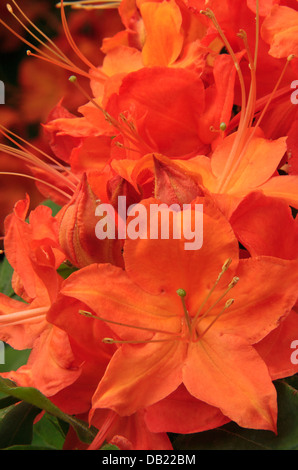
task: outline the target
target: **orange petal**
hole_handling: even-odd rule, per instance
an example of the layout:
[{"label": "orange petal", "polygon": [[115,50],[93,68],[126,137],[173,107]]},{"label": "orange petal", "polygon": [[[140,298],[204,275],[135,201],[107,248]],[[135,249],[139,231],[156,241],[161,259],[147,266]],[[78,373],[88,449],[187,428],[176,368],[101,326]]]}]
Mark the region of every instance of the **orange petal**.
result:
[{"label": "orange petal", "polygon": [[[144,419],[145,410],[140,410],[132,415],[123,417],[117,416],[108,430],[105,437],[105,440],[112,444],[115,444],[121,450],[172,450],[173,448],[169,439],[166,433],[152,432],[149,430]],[[100,409],[96,409],[93,415],[92,424],[98,429],[102,429],[111,412],[108,410]]]},{"label": "orange petal", "polygon": [[[173,239],[172,222],[170,218],[170,231],[169,239],[150,239],[150,232],[147,239],[126,240],[124,248],[124,255],[126,270],[131,279],[148,292],[154,293],[165,292],[170,295],[175,295],[177,289],[181,288],[186,290],[189,310],[192,311],[197,309],[216,279],[225,261],[230,257],[234,261],[230,269],[235,269],[238,261],[238,242],[235,237],[228,222],[212,203],[205,198],[197,198],[192,204],[192,209],[188,212],[193,220],[197,217],[195,204],[203,204],[203,244],[199,249],[195,249],[195,245],[191,245],[189,249],[185,249],[185,244],[189,242],[182,235],[180,239]],[[152,205],[160,203],[154,199],[149,199],[143,202],[149,216]],[[169,208],[160,206],[160,210],[167,222],[169,216]],[[179,212],[174,214],[174,221],[178,224],[180,217]],[[198,242],[199,227],[196,228],[196,241],[193,240],[189,243]],[[142,259],[142,269],[140,269],[140,259]],[[155,224],[151,217],[151,225]]]},{"label": "orange petal", "polygon": [[148,406],[164,398],[176,389],[181,382],[181,366],[185,358],[186,350],[186,345],[179,341],[171,341],[159,343],[149,343],[145,345],[136,346],[124,345],[115,353],[107,368],[106,372],[93,397],[93,410],[100,408],[111,408],[122,416],[130,415],[138,410]]},{"label": "orange petal", "polygon": [[140,51],[132,47],[122,45],[115,48],[108,52],[104,58],[102,70],[108,76],[113,76],[117,74],[126,74],[138,70],[143,67],[142,56]]},{"label": "orange petal", "polygon": [[141,5],[140,9],[146,32],[146,38],[142,53],[144,65],[149,66],[167,66],[173,64],[180,54],[183,43],[183,35],[180,31],[182,23],[182,17],[179,8],[174,0],[170,0],[159,3],[151,2],[146,2]]},{"label": "orange petal", "polygon": [[[271,257],[259,257],[240,260],[236,274],[239,278],[239,282],[233,289],[229,295],[235,299],[233,304],[218,320],[212,327],[211,331],[223,332],[238,335],[244,338],[251,344],[258,342],[278,326],[281,321],[284,320],[295,304],[297,299],[298,267],[297,261],[289,261]],[[218,289],[217,292],[218,297],[222,291]]]},{"label": "orange petal", "polygon": [[280,199],[265,196],[260,192],[255,192],[247,196],[238,207],[231,217],[230,222],[236,234],[238,239],[248,250],[252,256],[262,255],[273,256],[285,259],[295,259],[298,255],[298,221],[293,218],[291,209],[286,202]]},{"label": "orange petal", "polygon": [[298,314],[293,310],[281,324],[278,328],[273,331],[260,342],[254,346],[256,350],[260,355],[268,367],[269,372],[272,380],[276,380],[282,378],[291,376],[298,373],[298,364],[297,364],[291,360],[294,351],[292,343],[297,340],[298,322]]},{"label": "orange petal", "polygon": [[146,409],[146,414],[145,419],[149,429],[155,432],[170,432],[182,434],[200,432],[222,426],[228,422],[229,418],[225,417],[218,408],[209,405],[195,398],[185,389],[184,385],[180,385],[174,392],[164,399]]},{"label": "orange petal", "polygon": [[280,176],[275,176],[265,183],[258,187],[265,195],[282,199],[294,207],[298,209],[298,175],[282,175]]},{"label": "orange petal", "polygon": [[[107,322],[108,326],[124,340],[148,340],[153,336],[155,330],[164,331],[178,334],[180,330],[180,304],[177,294],[173,301],[166,295],[152,295],[147,293],[134,284],[122,269],[109,265],[97,265],[93,264],[74,273],[66,280],[62,287],[61,292],[64,296],[73,297],[81,301],[94,311],[98,316],[104,319],[121,323],[123,326]],[[123,325],[131,325],[142,329],[131,328]],[[149,328],[154,330],[145,331],[141,328]],[[116,286],[112,291],[111,286]]]},{"label": "orange petal", "polygon": [[[3,326],[4,319],[6,314],[10,315],[15,313],[17,318],[19,312],[23,312],[28,311],[28,315],[30,315],[30,309],[40,307],[40,305],[33,302],[32,304],[28,305],[23,302],[12,299],[0,293],[0,339],[9,344],[16,349],[31,349],[35,341],[41,333],[46,327],[45,314],[37,318],[31,317],[31,320],[26,320],[26,322],[21,321],[17,324],[14,324]],[[10,318],[12,322],[11,316]]]},{"label": "orange petal", "polygon": [[241,337],[223,334],[205,338],[197,343],[190,343],[188,357],[183,370],[183,382],[190,393],[199,399],[221,409],[222,413],[242,427],[258,429],[276,430],[277,409],[276,392],[265,364],[253,348]]},{"label": "orange petal", "polygon": [[47,396],[53,395],[62,389],[73,383],[81,374],[81,370],[76,362],[71,349],[68,336],[65,332],[55,327],[48,327],[42,333],[35,343],[26,365],[21,367],[16,371],[7,372],[5,376],[14,381],[20,386],[27,386],[36,388]]},{"label": "orange petal", "polygon": [[291,8],[284,6],[274,5],[269,16],[264,21],[261,32],[263,39],[271,45],[269,52],[272,56],[278,58],[287,57],[292,54],[298,55],[298,12]]},{"label": "orange petal", "polygon": [[199,117],[202,113],[205,105],[203,83],[196,73],[187,69],[160,67],[148,67],[129,74],[124,78],[118,94],[111,96],[106,108],[107,112],[115,118],[121,113],[129,114],[130,119],[134,120],[138,134],[141,138],[140,146],[144,154],[154,151],[175,158],[196,155],[203,152],[206,147],[201,141],[198,134]]},{"label": "orange petal", "polygon": [[[236,195],[243,195],[266,182],[274,173],[279,163],[287,150],[286,143],[286,136],[274,141],[268,140],[262,137],[253,137],[248,146],[237,168],[233,171],[233,165],[230,174],[232,175],[224,191]],[[226,165],[227,157],[231,152],[234,141],[237,136],[237,132],[227,137],[222,144],[218,146],[212,156],[211,163],[213,173],[218,177],[223,173]]]}]

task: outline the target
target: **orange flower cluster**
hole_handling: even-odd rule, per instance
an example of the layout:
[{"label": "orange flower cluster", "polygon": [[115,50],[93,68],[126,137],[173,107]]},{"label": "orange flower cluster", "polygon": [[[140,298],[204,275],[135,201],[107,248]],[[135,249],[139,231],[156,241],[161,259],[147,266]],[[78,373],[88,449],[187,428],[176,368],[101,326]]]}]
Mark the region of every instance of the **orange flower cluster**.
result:
[{"label": "orange flower cluster", "polygon": [[[99,67],[83,54],[74,40],[65,13],[65,2],[61,1],[61,17],[66,39],[83,66],[79,66],[49,39],[40,49],[28,40],[29,55],[68,71],[74,91],[84,97],[85,103],[71,113],[60,99],[42,126],[50,148],[50,155],[20,141],[2,126],[2,133],[17,145],[18,152],[27,162],[42,194],[61,206],[56,216],[43,204],[28,214],[29,196],[18,202],[5,221],[4,252],[14,271],[11,285],[21,301],[0,294],[0,339],[17,349],[32,349],[28,362],[17,370],[0,374],[20,386],[36,388],[66,413],[78,416],[100,431],[89,446],[81,444],[71,430],[64,448],[100,449],[104,442],[114,443],[121,449],[173,449],[168,433],[189,434],[213,429],[232,421],[244,428],[277,431],[278,405],[274,381],[298,373],[297,361],[293,361],[291,345],[298,339],[298,228],[296,214],[298,207],[298,111],[295,82],[298,77],[298,3],[290,0],[122,0],[117,6],[123,27],[115,34],[102,40],[101,50],[105,57]],[[176,231],[179,221],[195,220],[198,205],[203,208],[202,244],[196,249],[185,249],[190,235]],[[155,221],[160,231],[167,216],[173,223],[166,236],[150,236],[150,209],[159,206],[159,217]],[[75,6],[95,9],[109,6],[109,2],[79,2]],[[103,206],[115,216],[113,236],[109,236],[110,219],[98,210]],[[8,7],[17,17],[23,16],[15,1]],[[70,265],[72,273],[63,280],[60,267]],[[122,200],[134,210],[123,217]],[[123,237],[123,228],[134,227],[133,236]],[[99,222],[106,229],[100,240],[96,228]],[[145,220],[135,216],[145,212]]]}]

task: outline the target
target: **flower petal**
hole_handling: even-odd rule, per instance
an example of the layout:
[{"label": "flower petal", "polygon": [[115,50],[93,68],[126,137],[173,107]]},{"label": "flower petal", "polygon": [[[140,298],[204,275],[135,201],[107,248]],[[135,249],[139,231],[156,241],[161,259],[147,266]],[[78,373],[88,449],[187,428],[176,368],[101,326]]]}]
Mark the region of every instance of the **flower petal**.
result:
[{"label": "flower petal", "polygon": [[223,415],[219,409],[205,403],[195,398],[181,385],[172,394],[155,404],[146,409],[145,421],[152,432],[169,432],[185,434],[186,433],[196,433],[215,428],[227,423],[229,419]]},{"label": "flower petal", "polygon": [[265,364],[253,348],[241,337],[230,335],[212,335],[196,343],[190,343],[188,357],[183,370],[183,382],[190,393],[199,399],[221,409],[222,413],[242,427],[258,429],[276,430],[277,409],[276,392]]},{"label": "flower petal", "polygon": [[133,346],[125,344],[114,355],[107,368],[106,372],[95,393],[93,399],[93,410],[100,408],[111,408],[122,416],[130,415],[142,408],[147,407],[164,398],[176,389],[182,380],[181,366],[186,354],[186,345],[179,341],[170,341],[158,343],[149,343],[145,345]]}]

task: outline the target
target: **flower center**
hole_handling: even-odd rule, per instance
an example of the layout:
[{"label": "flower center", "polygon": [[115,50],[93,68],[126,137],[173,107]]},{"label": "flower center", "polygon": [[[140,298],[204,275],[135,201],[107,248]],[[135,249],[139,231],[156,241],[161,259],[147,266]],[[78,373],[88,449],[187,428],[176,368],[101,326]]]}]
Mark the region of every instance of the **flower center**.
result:
[{"label": "flower center", "polygon": [[186,324],[188,328],[188,341],[195,342],[203,338],[203,337],[211,327],[222,315],[234,302],[234,299],[228,299],[217,315],[213,319],[202,332],[198,325],[214,310],[227,295],[232,288],[239,282],[239,278],[235,276],[230,282],[222,294],[203,312],[204,308],[211,297],[219,282],[223,275],[227,271],[232,261],[230,257],[224,264],[221,271],[212,287],[204,299],[195,315],[192,317],[188,312],[185,301],[186,293],[185,289],[178,289],[176,293],[180,296],[183,308]]},{"label": "flower center", "polygon": [[210,321],[209,325],[202,330],[200,324],[221,302],[226,297],[229,292],[238,282],[239,278],[235,276],[216,300],[203,312],[204,308],[211,297],[219,282],[223,275],[228,269],[232,261],[230,257],[224,264],[216,280],[207,295],[204,299],[195,315],[191,316],[188,311],[185,303],[186,291],[181,288],[176,291],[181,300],[184,314],[182,318],[180,332],[171,332],[143,326],[139,326],[115,321],[100,316],[94,315],[90,312],[83,310],[79,310],[80,314],[87,317],[105,322],[112,325],[116,325],[137,330],[145,331],[156,334],[161,334],[163,338],[144,340],[126,340],[110,338],[103,338],[102,342],[109,344],[141,344],[159,342],[179,341],[190,342],[196,342],[202,339],[208,331],[214,324],[234,302],[234,299],[228,299],[214,318]]}]

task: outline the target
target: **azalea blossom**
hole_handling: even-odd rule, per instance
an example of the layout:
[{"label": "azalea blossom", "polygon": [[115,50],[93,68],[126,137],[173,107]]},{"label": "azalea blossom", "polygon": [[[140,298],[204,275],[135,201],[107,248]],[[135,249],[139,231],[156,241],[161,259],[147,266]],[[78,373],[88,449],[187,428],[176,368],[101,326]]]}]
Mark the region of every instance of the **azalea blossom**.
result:
[{"label": "azalea blossom", "polygon": [[[30,349],[29,359],[15,370],[1,371],[1,378],[12,380],[23,391],[37,390],[69,420],[80,420],[81,426],[93,433],[92,441],[84,442],[71,426],[64,440],[63,449],[101,450],[107,442],[121,450],[174,450],[177,435],[198,434],[234,424],[241,428],[272,431],[277,437],[284,396],[279,396],[276,381],[287,381],[298,373],[297,361],[293,360],[293,345],[297,345],[298,265],[297,240],[298,180],[297,109],[291,95],[298,68],[297,5],[291,0],[209,0],[181,0],[63,1],[59,2],[61,25],[54,40],[32,21],[42,12],[26,10],[13,0],[0,19],[4,31],[26,45],[28,50],[20,65],[19,85],[23,92],[19,110],[4,109],[0,127],[0,153],[13,161],[12,169],[2,167],[1,178],[24,177],[41,194],[35,208],[30,210],[31,195],[22,195],[4,221],[3,253],[13,272],[11,283],[14,299],[0,292],[0,339],[19,351]],[[31,124],[40,123],[37,139],[28,138]],[[56,214],[39,202],[45,197],[55,204]]]},{"label": "azalea blossom", "polygon": [[[91,309],[94,317],[108,324],[115,334],[115,338],[102,340],[119,346],[110,362],[93,398],[93,408],[111,408],[124,416],[164,399],[183,383],[192,396],[220,409],[224,415],[243,426],[275,430],[276,422],[276,396],[266,365],[256,351],[253,346],[267,336],[289,313],[297,298],[297,263],[270,257],[261,257],[239,260],[238,244],[230,226],[222,215],[212,207],[212,213],[205,206],[204,229],[205,238],[201,250],[190,252],[185,251],[181,240],[126,240],[124,250],[125,270],[107,265],[91,265],[70,276],[65,282],[61,290],[62,295],[82,301]],[[49,314],[49,320],[67,329],[61,309],[54,305]],[[280,279],[287,277],[287,283],[284,290],[280,287]],[[111,293],[110,285],[112,279],[116,286]],[[270,271],[270,285],[266,281]],[[80,331],[76,331],[76,337],[80,335]]]}]

